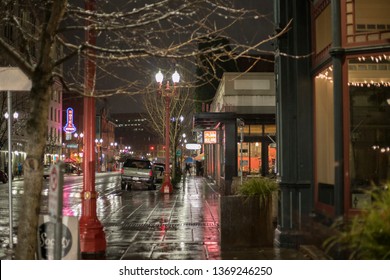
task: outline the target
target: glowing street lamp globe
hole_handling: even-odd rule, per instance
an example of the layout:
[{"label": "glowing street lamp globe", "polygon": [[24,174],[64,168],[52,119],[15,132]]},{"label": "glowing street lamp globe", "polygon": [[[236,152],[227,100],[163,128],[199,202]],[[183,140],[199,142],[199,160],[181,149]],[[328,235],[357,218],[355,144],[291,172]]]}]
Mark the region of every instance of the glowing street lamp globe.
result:
[{"label": "glowing street lamp globe", "polygon": [[159,72],[155,75],[156,81],[157,83],[161,84],[163,80],[163,75],[160,69]]},{"label": "glowing street lamp globe", "polygon": [[175,84],[179,82],[180,80],[180,76],[176,70],[172,76],[172,80],[174,84],[175,82]]}]

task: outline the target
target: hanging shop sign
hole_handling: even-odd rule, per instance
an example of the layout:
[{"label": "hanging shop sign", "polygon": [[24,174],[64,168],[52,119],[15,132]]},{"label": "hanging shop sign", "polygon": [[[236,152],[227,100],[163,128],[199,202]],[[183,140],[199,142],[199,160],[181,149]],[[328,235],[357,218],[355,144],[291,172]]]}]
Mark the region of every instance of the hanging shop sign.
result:
[{"label": "hanging shop sign", "polygon": [[206,144],[216,144],[217,142],[217,131],[215,130],[207,130],[203,131],[203,143]]},{"label": "hanging shop sign", "polygon": [[63,129],[65,133],[74,133],[76,130],[76,128],[74,124],[74,113],[73,108],[69,107],[67,110],[66,116],[67,122]]}]

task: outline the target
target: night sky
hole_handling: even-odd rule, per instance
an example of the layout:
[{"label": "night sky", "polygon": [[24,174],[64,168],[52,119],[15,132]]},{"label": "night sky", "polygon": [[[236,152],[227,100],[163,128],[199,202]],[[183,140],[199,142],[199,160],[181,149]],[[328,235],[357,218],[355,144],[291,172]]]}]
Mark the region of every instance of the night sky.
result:
[{"label": "night sky", "polygon": [[[273,33],[274,29],[272,24],[273,20],[273,0],[235,0],[235,4],[237,8],[240,7],[247,9],[256,9],[267,18],[261,21],[260,19],[261,24],[259,24],[259,20],[251,22],[246,25],[237,26],[230,32],[231,36],[242,42],[247,43],[256,42],[266,38]],[[108,102],[109,110],[113,113],[124,113],[143,112],[143,107],[142,100],[140,95],[131,96],[119,95],[108,97]],[[264,50],[272,50],[271,42],[264,45]]]}]

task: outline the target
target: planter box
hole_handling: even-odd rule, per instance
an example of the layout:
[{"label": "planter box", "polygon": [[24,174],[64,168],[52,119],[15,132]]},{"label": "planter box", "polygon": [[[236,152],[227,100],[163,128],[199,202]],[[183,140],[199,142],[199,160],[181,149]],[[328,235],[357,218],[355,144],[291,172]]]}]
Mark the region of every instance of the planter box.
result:
[{"label": "planter box", "polygon": [[233,195],[229,196],[220,196],[220,231],[221,249],[228,249],[250,247],[273,247],[274,235],[272,196],[261,203],[259,197],[249,197],[237,195]]}]

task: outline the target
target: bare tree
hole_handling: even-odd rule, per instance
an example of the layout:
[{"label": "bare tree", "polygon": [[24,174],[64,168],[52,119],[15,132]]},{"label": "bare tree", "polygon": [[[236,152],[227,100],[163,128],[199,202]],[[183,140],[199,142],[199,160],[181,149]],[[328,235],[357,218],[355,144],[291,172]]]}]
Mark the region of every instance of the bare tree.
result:
[{"label": "bare tree", "polygon": [[[46,143],[48,110],[53,81],[56,76],[61,78],[69,89],[83,93],[83,62],[89,54],[97,64],[97,72],[94,96],[99,97],[121,94],[130,95],[144,93],[145,85],[151,81],[157,67],[165,69],[174,64],[180,65],[178,71],[184,75],[192,74],[196,64],[196,58],[202,53],[219,54],[209,59],[232,58],[258,56],[262,51],[262,44],[273,39],[286,31],[286,28],[277,34],[249,43],[243,43],[229,37],[230,29],[248,19],[259,21],[265,17],[257,11],[250,11],[234,7],[230,0],[192,0],[104,1],[86,0],[85,3],[96,2],[96,10],[86,10],[77,0],[3,0],[0,4],[0,27],[5,30],[0,37],[0,56],[7,64],[19,67],[32,81],[32,88],[30,93],[31,107],[25,130],[29,138],[26,150],[27,156],[24,166],[24,191],[18,231],[17,259],[34,259],[36,250],[38,216],[40,212],[40,198],[43,176],[42,160]],[[221,44],[206,50],[199,50],[197,46],[215,36],[229,38],[229,51]],[[91,24],[88,28],[96,33],[96,45],[89,44],[85,38],[86,24],[87,20]],[[189,78],[187,87],[194,85]],[[63,66],[67,60],[72,63]]]},{"label": "bare tree", "polygon": [[[177,87],[173,92],[171,91],[172,96],[169,101],[170,113],[170,137],[169,135],[170,143],[170,154],[174,159],[172,162],[172,178],[175,178],[176,172],[176,151],[179,145],[179,141],[182,134],[185,131],[190,127],[191,116],[193,112],[193,106],[194,102],[193,97],[194,88],[188,87]],[[159,92],[158,94],[152,85],[150,90],[145,94],[143,99],[144,103],[145,111],[144,115],[146,116],[148,127],[160,137],[162,142],[164,138],[166,125],[165,112],[165,97]]]}]

